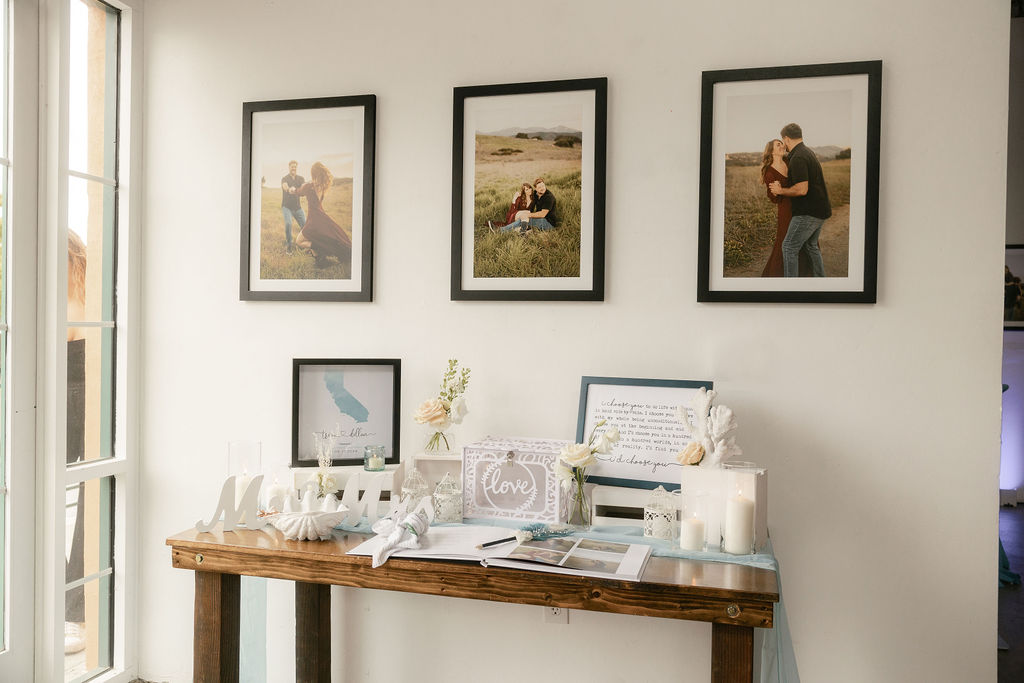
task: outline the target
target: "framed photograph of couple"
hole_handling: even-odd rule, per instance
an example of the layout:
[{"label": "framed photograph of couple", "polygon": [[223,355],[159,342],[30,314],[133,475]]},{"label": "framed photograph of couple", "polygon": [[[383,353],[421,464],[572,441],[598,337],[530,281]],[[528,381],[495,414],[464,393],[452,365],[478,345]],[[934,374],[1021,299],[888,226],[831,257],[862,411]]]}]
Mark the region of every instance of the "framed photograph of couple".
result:
[{"label": "framed photograph of couple", "polygon": [[703,72],[700,159],[698,302],[876,303],[879,160],[882,61],[859,62]]},{"label": "framed photograph of couple", "polygon": [[240,281],[240,300],[345,301],[372,301],[375,114],[375,95],[354,96],[251,102],[243,103]]},{"label": "framed photograph of couple", "polygon": [[317,467],[321,453],[329,456],[332,466],[363,465],[365,446],[384,446],[385,462],[391,464],[399,463],[399,417],[401,374],[401,359],[293,359],[292,378],[292,467]]},{"label": "framed photograph of couple", "polygon": [[605,195],[607,78],[540,82],[454,88],[451,300],[604,300]]}]

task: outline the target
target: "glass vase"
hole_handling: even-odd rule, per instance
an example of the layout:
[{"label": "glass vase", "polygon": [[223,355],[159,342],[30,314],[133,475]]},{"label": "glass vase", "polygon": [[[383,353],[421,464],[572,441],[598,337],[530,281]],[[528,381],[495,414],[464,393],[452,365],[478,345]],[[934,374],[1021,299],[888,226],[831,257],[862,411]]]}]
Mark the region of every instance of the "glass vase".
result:
[{"label": "glass vase", "polygon": [[454,435],[452,427],[444,431],[436,430],[430,430],[429,437],[423,452],[430,454],[440,454],[438,455],[453,454],[456,452]]},{"label": "glass vase", "polygon": [[567,497],[567,523],[582,530],[590,530],[592,523],[592,509],[591,500],[593,487],[574,480]]}]

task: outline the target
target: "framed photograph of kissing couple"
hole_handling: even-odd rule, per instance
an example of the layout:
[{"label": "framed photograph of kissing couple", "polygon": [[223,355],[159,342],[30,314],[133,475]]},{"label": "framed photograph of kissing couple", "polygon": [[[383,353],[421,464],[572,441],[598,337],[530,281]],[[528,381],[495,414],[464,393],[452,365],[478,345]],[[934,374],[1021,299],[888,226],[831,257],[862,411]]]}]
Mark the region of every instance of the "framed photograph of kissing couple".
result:
[{"label": "framed photograph of kissing couple", "polygon": [[604,300],[605,193],[607,78],[595,78],[454,88],[451,300]]},{"label": "framed photograph of kissing couple", "polygon": [[877,279],[879,157],[882,61],[859,62],[714,71],[703,72],[700,162],[698,301],[716,302],[876,303]]},{"label": "framed photograph of kissing couple", "polygon": [[243,103],[240,275],[240,300],[341,301],[372,301],[375,110],[375,95],[354,96],[251,102]]}]

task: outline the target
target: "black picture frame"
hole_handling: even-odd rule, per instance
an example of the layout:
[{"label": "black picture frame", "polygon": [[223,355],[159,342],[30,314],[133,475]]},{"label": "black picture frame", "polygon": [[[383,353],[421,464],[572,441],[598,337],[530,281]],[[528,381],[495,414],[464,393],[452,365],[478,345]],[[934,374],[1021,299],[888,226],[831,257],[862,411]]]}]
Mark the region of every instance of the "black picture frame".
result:
[{"label": "black picture frame", "polygon": [[363,465],[363,445],[383,445],[388,449],[385,464],[397,464],[400,460],[400,429],[401,359],[292,359],[292,414],[291,467],[317,467],[316,455],[311,453],[312,432],[324,430],[337,437],[332,456],[332,465]]},{"label": "black picture frame", "polygon": [[613,426],[619,429],[621,439],[609,455],[597,454],[597,463],[588,468],[588,483],[645,489],[663,486],[671,492],[681,487],[681,466],[674,456],[692,440],[685,427],[675,416],[676,407],[686,405],[700,388],[713,389],[713,382],[709,380],[686,380],[582,376],[581,383],[576,436],[576,443],[585,443],[599,420],[607,419],[605,426],[597,428],[596,435]]},{"label": "black picture frame", "polygon": [[[240,273],[240,301],[329,301],[372,302],[375,139],[376,96],[367,95],[243,102],[242,137]],[[312,165],[319,161],[335,176],[323,197],[323,214],[331,220],[318,219],[315,242],[304,248],[295,241],[300,231],[298,216],[289,219],[287,228],[280,203],[290,160],[298,162],[297,176],[312,181]],[[334,239],[332,221],[351,240],[346,257],[343,238]],[[308,195],[302,222],[311,218]]]},{"label": "black picture frame", "polygon": [[[1012,302],[1009,300],[1011,284],[1008,280],[1005,284],[1004,297],[1004,330],[1013,330],[1017,331],[1024,330],[1024,294],[1021,294],[1017,304],[1008,306]],[[1007,272],[1015,278],[1024,279],[1024,244],[1007,244],[1006,249],[1006,256],[1005,263]],[[1018,285],[1018,289],[1024,293],[1024,287]]]},{"label": "black picture frame", "polygon": [[[605,209],[608,78],[596,78],[460,87],[454,88],[453,138],[451,299],[458,301],[604,301],[605,280]],[[545,178],[547,190],[554,197],[558,226],[551,230],[532,229],[527,234],[491,232],[486,221],[502,223],[513,196],[525,182],[532,185],[538,177]],[[530,258],[542,251],[551,253],[559,249],[579,260]],[[516,175],[503,174],[503,154],[517,158]],[[477,175],[477,156],[483,160],[481,173]]]},{"label": "black picture frame", "polygon": [[[708,71],[702,74],[702,94],[697,301],[702,302],[838,303],[875,303],[877,298],[878,208],[882,61],[873,61]],[[770,244],[786,236],[760,177],[760,158],[768,141],[779,137],[782,127],[801,118],[806,146],[832,145],[815,150],[819,157],[834,150],[835,157],[824,160],[826,186],[836,182],[832,194],[833,214],[820,232],[825,278],[766,276],[773,261],[777,266],[772,272],[781,274],[781,256],[772,257]],[[850,201],[835,207],[835,200],[843,198],[845,189]],[[760,191],[763,205],[754,197]]]}]

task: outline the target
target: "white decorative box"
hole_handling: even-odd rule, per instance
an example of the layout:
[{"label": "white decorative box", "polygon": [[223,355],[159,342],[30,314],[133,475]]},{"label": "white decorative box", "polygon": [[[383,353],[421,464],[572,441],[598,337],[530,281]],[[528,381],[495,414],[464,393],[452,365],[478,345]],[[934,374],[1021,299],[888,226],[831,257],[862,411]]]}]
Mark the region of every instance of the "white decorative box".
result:
[{"label": "white decorative box", "polygon": [[502,519],[526,522],[560,523],[562,516],[563,494],[556,475],[555,468],[561,449],[570,441],[518,438],[489,438],[465,446],[463,450],[463,502],[465,518]]}]

